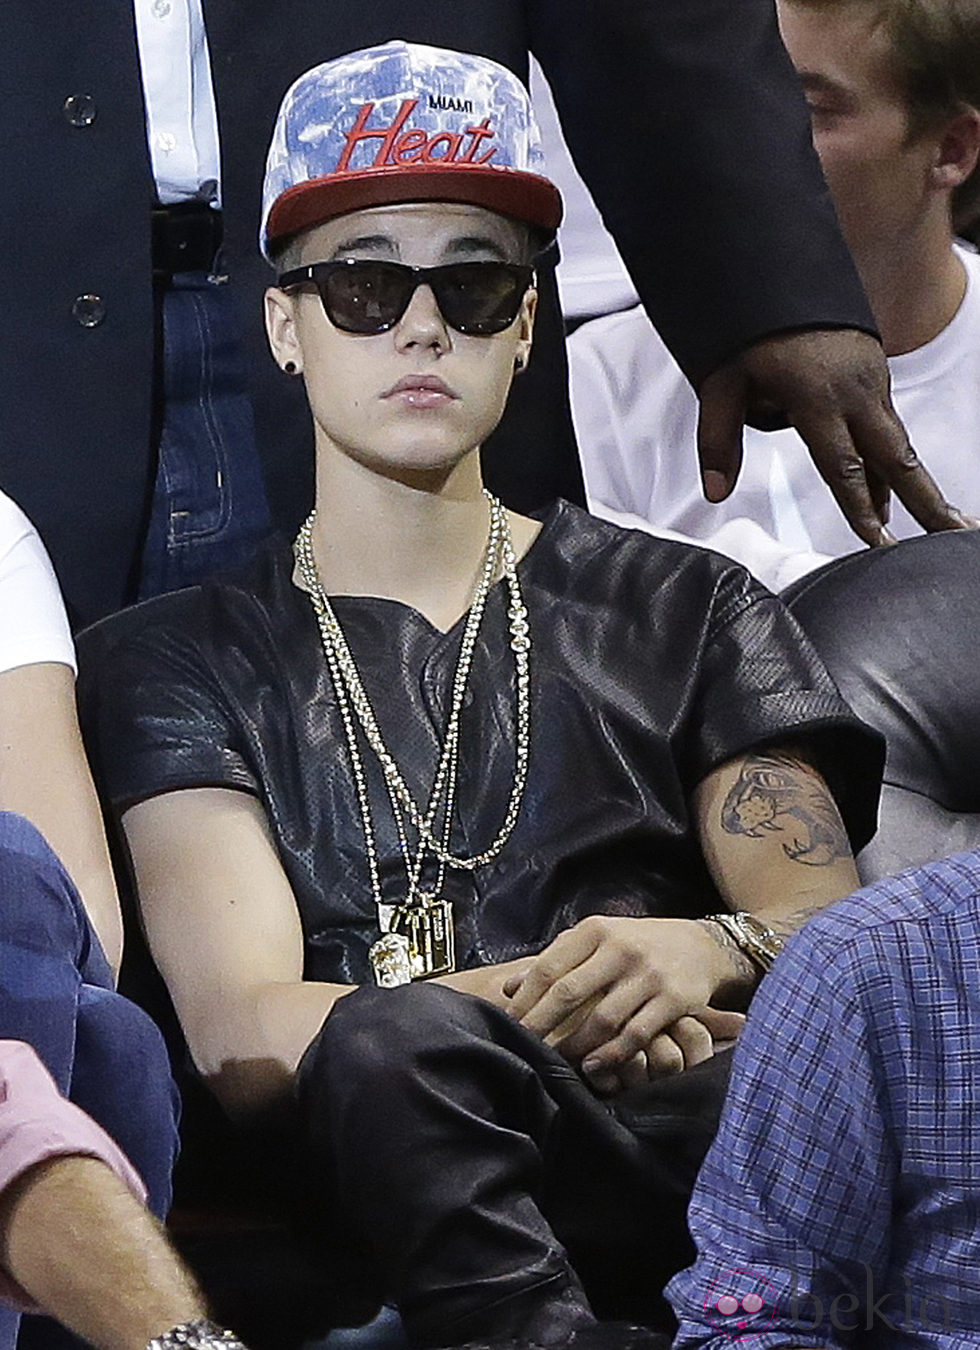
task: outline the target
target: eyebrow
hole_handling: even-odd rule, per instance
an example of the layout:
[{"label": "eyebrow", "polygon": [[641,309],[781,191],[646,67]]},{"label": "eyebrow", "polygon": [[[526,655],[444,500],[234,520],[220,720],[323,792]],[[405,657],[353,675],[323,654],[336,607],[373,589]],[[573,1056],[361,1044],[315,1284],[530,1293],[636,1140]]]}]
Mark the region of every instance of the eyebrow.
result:
[{"label": "eyebrow", "polygon": [[491,254],[500,261],[507,261],[507,250],[497,241],[487,236],[466,236],[452,240],[445,252],[451,255]]},{"label": "eyebrow", "polygon": [[397,256],[398,252],[397,245],[387,236],[382,234],[353,236],[337,244],[332,253],[331,259],[336,259],[353,252],[382,252]]},{"label": "eyebrow", "polygon": [[803,70],[797,73],[805,91],[811,93],[829,95],[848,107],[856,107],[858,101],[854,92],[843,84],[822,73]]}]

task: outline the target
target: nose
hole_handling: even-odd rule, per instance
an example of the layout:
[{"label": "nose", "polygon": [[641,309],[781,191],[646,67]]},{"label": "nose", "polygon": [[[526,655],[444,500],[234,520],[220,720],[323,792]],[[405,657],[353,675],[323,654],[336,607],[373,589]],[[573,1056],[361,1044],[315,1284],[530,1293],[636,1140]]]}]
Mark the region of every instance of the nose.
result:
[{"label": "nose", "polygon": [[396,346],[406,349],[417,346],[434,348],[439,351],[448,350],[452,344],[449,329],[438,307],[432,287],[421,283],[414,291],[405,311],[394,330]]}]

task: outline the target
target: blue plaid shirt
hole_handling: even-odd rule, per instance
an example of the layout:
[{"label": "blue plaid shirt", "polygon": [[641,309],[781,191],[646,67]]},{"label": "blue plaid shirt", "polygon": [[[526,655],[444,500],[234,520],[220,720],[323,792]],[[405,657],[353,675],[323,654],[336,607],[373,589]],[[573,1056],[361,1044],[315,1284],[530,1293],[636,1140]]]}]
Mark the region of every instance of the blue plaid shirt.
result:
[{"label": "blue plaid shirt", "polygon": [[667,1287],[681,1326],[674,1347],[728,1347],[736,1339],[741,1350],[780,1346],[886,1347],[890,1350],[980,1348],[980,854],[972,852],[870,886],[815,919],[791,942],[758,992],[735,1055],[732,1085],[719,1132],[702,1169],[689,1216],[699,1260]]}]

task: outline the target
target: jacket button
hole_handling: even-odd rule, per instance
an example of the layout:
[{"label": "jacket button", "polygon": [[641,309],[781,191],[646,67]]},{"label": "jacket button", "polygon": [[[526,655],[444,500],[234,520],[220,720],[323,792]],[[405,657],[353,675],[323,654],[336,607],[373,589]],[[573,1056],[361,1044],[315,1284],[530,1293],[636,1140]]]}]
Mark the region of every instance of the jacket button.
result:
[{"label": "jacket button", "polygon": [[76,298],[72,306],[72,315],[79,324],[86,328],[95,328],[104,321],[106,314],[105,304],[100,296],[87,294]]},{"label": "jacket button", "polygon": [[63,106],[63,114],[67,122],[72,126],[78,128],[88,127],[95,121],[97,112],[95,101],[91,96],[87,95],[73,95],[65,99]]}]

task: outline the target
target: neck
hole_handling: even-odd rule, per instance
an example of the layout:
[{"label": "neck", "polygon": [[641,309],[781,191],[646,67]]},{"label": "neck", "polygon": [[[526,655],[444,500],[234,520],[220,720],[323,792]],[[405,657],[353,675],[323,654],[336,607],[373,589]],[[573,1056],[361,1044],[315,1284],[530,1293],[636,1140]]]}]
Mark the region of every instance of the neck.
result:
[{"label": "neck", "polygon": [[372,595],[409,604],[440,629],[449,629],[469,607],[483,560],[489,529],[489,506],[484,495],[476,451],[444,475],[411,481],[385,477],[344,456],[322,453],[318,456],[316,494],[318,510],[313,537],[314,553],[324,589],[330,594]]},{"label": "neck", "polygon": [[880,251],[874,258],[858,261],[859,270],[881,333],[886,355],[893,356],[915,350],[935,338],[951,322],[963,300],[966,288],[966,271],[953,249],[948,224],[944,221],[905,247],[892,247]]}]

